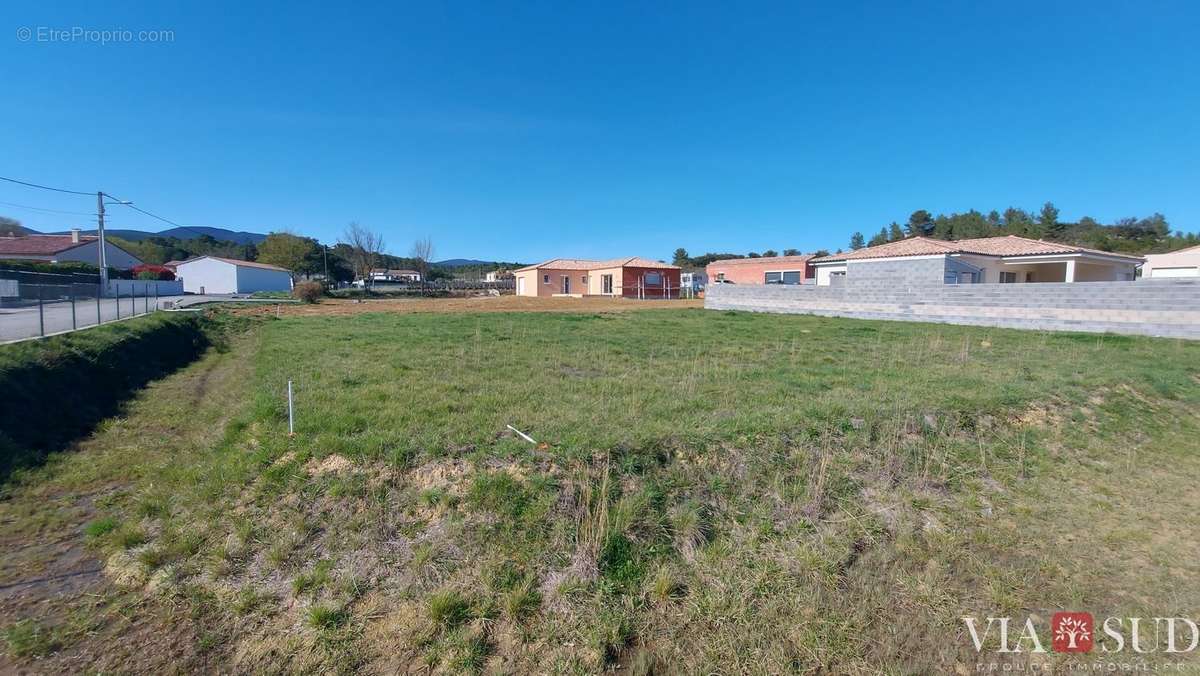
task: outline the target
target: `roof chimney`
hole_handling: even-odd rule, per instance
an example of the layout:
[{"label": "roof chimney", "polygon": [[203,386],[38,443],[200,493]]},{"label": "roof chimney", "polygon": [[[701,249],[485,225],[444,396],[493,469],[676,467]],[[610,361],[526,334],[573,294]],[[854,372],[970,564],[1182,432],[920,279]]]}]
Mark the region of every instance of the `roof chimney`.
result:
[{"label": "roof chimney", "polygon": [[72,243],[77,244],[80,242],[80,228],[71,228],[71,239]]}]

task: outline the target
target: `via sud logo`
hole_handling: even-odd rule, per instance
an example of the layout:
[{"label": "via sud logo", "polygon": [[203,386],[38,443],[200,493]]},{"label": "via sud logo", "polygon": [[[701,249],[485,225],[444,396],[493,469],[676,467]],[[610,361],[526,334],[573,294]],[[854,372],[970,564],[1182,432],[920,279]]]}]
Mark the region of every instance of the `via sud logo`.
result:
[{"label": "via sud logo", "polygon": [[[1106,653],[1120,653],[1127,650],[1137,654],[1158,653],[1177,654],[1194,652],[1200,644],[1200,628],[1193,619],[1182,617],[1108,617],[1098,625],[1090,612],[1058,612],[1053,614],[1050,624],[1051,650],[1057,653],[1089,653],[1095,651]],[[976,652],[983,652],[984,646],[991,638],[997,644],[996,653],[1046,653],[1033,617],[1027,617],[1023,623],[1014,623],[1011,617],[987,617],[984,623],[975,617],[965,616],[964,621]]]}]

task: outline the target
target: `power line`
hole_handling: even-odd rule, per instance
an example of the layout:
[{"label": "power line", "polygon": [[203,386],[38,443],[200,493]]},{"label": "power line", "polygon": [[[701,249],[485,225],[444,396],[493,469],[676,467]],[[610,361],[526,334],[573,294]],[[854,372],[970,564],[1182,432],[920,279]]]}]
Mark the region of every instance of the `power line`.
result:
[{"label": "power line", "polygon": [[26,205],[8,202],[0,201],[0,205],[42,212],[70,215],[89,216],[95,217],[95,213],[60,210]]},{"label": "power line", "polygon": [[94,192],[84,192],[52,187],[0,176],[0,180],[35,188],[36,188],[70,194],[91,196],[95,194]]},{"label": "power line", "polygon": [[[208,234],[193,227],[180,224],[136,206],[130,201],[122,200],[108,193],[100,192],[104,196],[116,200],[116,204],[128,207],[145,215],[184,230],[190,231],[200,235]],[[97,193],[71,190],[37,184],[6,177],[0,176],[0,180],[30,187],[70,194],[90,196]],[[55,213],[60,213],[74,215],[85,215],[90,216],[95,214],[53,210],[7,203],[11,206]]]}]

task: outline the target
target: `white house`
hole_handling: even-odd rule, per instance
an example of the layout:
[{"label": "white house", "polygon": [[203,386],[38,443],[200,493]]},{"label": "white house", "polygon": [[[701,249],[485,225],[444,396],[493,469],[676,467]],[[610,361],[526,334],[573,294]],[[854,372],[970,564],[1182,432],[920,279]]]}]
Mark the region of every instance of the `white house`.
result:
[{"label": "white house", "polygon": [[[98,265],[99,251],[99,237],[81,235],[79,229],[73,229],[69,235],[31,235],[16,237],[0,237],[0,259],[30,260],[49,263],[80,262]],[[106,262],[109,267],[121,269],[128,269],[143,262],[123,249],[106,240],[105,244]]]},{"label": "white house", "polygon": [[1142,279],[1159,278],[1200,277],[1200,246],[1194,246],[1185,249],[1163,254],[1151,254],[1146,256],[1146,262],[1142,268]]},{"label": "white house", "polygon": [[185,293],[212,294],[251,293],[261,291],[290,291],[293,285],[290,271],[273,265],[211,256],[202,256],[180,262],[175,265],[176,274],[183,282]]},{"label": "white house", "polygon": [[848,278],[894,284],[942,282],[948,284],[987,283],[1134,281],[1136,269],[1144,260],[1140,257],[1009,235],[1005,236],[949,241],[920,237],[915,237],[838,254],[816,258],[810,261],[816,270],[817,286],[837,284]]},{"label": "white house", "polygon": [[370,279],[372,282],[397,283],[417,283],[421,281],[421,275],[419,271],[407,269],[372,269],[370,272]]}]

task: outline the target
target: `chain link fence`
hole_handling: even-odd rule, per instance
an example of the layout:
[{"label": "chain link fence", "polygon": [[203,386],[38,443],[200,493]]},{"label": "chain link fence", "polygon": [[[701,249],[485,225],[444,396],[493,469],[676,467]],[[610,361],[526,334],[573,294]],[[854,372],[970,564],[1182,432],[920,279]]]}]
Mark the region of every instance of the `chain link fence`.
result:
[{"label": "chain link fence", "polygon": [[150,313],[159,309],[158,285],[152,282],[127,282],[107,294],[101,293],[100,276],[80,273],[48,273],[0,269],[0,343],[61,333]]}]

